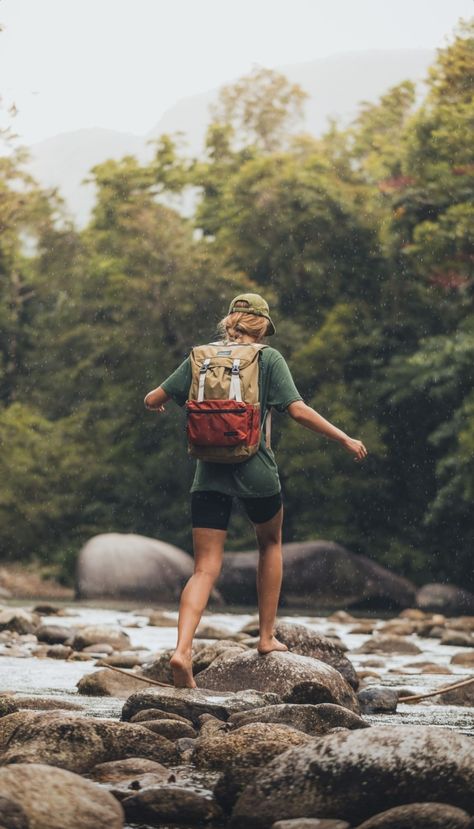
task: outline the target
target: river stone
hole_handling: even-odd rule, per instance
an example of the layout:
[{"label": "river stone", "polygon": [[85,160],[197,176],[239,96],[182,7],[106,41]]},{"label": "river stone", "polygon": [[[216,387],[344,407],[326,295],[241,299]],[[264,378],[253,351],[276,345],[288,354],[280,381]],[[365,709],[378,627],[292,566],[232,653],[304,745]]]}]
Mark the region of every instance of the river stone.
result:
[{"label": "river stone", "polygon": [[430,583],[418,590],[416,594],[416,606],[425,611],[440,612],[447,615],[474,614],[474,594],[456,586],[438,583]]},{"label": "river stone", "polygon": [[78,598],[92,598],[107,597],[145,600],[150,599],[155,602],[172,602],[179,598],[182,588],[193,572],[193,558],[179,548],[165,542],[135,534],[105,533],[94,536],[82,548],[79,554],[76,571],[76,594]]},{"label": "river stone", "polygon": [[[285,573],[281,594],[282,602],[287,606],[327,607],[343,607],[362,606],[379,607],[385,610],[389,607],[403,608],[413,606],[415,597],[415,587],[411,582],[362,555],[352,553],[336,542],[323,540],[283,544],[283,554]],[[224,559],[222,572],[219,581],[219,590],[225,600],[231,603],[255,605],[257,601],[255,575],[258,559],[258,552],[254,550],[250,552],[227,553]]]},{"label": "river stone", "polygon": [[89,773],[88,777],[96,782],[104,784],[115,784],[126,790],[126,788],[141,788],[145,785],[152,785],[163,782],[173,782],[176,776],[163,765],[154,761],[138,757],[133,757],[125,760],[111,761],[96,765]]},{"label": "river stone", "polygon": [[108,665],[125,669],[130,669],[143,664],[149,655],[142,652],[134,651],[122,651],[120,652],[115,652],[108,656],[103,656],[98,663],[100,665]]},{"label": "river stone", "polygon": [[474,647],[474,637],[471,633],[463,631],[459,631],[448,628],[443,634],[441,638],[440,644],[444,645],[462,647]]},{"label": "river stone", "polygon": [[0,796],[0,829],[30,829],[30,824],[26,815],[20,804],[8,797]]},{"label": "river stone", "polygon": [[124,704],[121,717],[123,721],[128,721],[141,710],[148,708],[160,708],[166,712],[179,714],[197,724],[200,715],[206,713],[212,714],[219,719],[226,720],[233,712],[247,710],[281,702],[277,694],[248,690],[239,693],[219,692],[211,692],[201,689],[153,687],[133,693]]},{"label": "river stone", "polygon": [[450,660],[450,664],[456,664],[468,667],[474,667],[474,651],[462,651],[464,652],[459,652],[453,655]]},{"label": "river stone", "polygon": [[123,829],[123,811],[120,805],[110,793],[94,783],[68,771],[41,764],[27,765],[0,768],[0,790],[3,796],[14,801],[22,808],[27,817],[29,829],[68,829]]},{"label": "river stone", "polygon": [[18,711],[19,707],[15,701],[11,696],[7,695],[0,695],[0,718],[9,715]]},{"label": "river stone", "polygon": [[96,644],[109,644],[116,650],[125,650],[129,649],[131,644],[129,636],[123,631],[112,626],[100,625],[88,625],[78,630],[72,640],[72,647],[76,650],[81,650],[88,646]]},{"label": "river stone", "polygon": [[449,619],[448,625],[451,630],[457,630],[474,633],[474,616],[460,616],[455,618]]},{"label": "river stone", "polygon": [[289,652],[273,652],[263,655],[253,650],[239,652],[227,652],[215,659],[207,669],[197,675],[196,682],[199,687],[219,691],[238,691],[252,688],[263,692],[274,691],[286,702],[317,704],[327,702],[338,704],[356,712],[360,709],[353,690],[340,673],[329,665],[316,659]]},{"label": "river stone", "polygon": [[317,705],[279,704],[258,709],[254,711],[232,714],[228,721],[232,729],[255,722],[266,723],[280,723],[288,725],[310,735],[322,735],[336,727],[340,727],[352,729],[363,728],[368,728],[369,724],[356,714],[341,706],[327,703]]},{"label": "river stone", "polygon": [[449,805],[441,803],[432,802],[430,803],[415,803],[399,806],[380,813],[359,825],[356,829],[473,829],[474,823],[465,811]]},{"label": "river stone", "polygon": [[154,659],[146,661],[140,668],[140,675],[144,676],[159,682],[163,682],[167,684],[173,685],[173,676],[169,661],[175,650],[170,648],[162,652]]},{"label": "river stone", "polygon": [[197,737],[197,733],[191,725],[186,723],[181,720],[171,719],[159,719],[155,720],[147,720],[142,723],[143,726],[154,733],[161,735],[174,742],[179,739],[185,737],[193,739]]},{"label": "river stone", "polygon": [[243,792],[235,806],[232,824],[234,828],[264,829],[278,819],[302,817],[338,817],[353,823],[365,820],[384,809],[411,802],[434,801],[451,804],[468,811],[474,807],[474,764],[472,758],[472,738],[445,729],[426,726],[372,726],[369,730],[339,732],[315,739],[306,745],[290,750],[273,760]]},{"label": "river stone", "polygon": [[144,821],[156,824],[168,823],[189,824],[200,824],[218,820],[221,816],[221,811],[216,802],[214,796],[210,790],[195,786],[193,788],[177,784],[157,785],[135,794],[125,799],[122,803],[128,821]]},{"label": "river stone", "polygon": [[73,635],[75,631],[70,627],[51,624],[47,624],[43,625],[40,625],[36,631],[36,635],[39,641],[52,645],[58,644],[62,644]]},{"label": "river stone", "polygon": [[[474,675],[471,679],[471,683],[452,690],[443,692],[438,696],[433,699],[438,703],[436,704],[449,705],[455,705],[469,707],[474,707]],[[463,681],[460,677],[458,681]],[[469,677],[465,677],[465,679],[469,679]]]},{"label": "river stone", "polygon": [[34,633],[40,623],[40,619],[39,615],[30,612],[21,608],[12,608],[0,610],[0,631],[8,630],[17,633],[21,635]]},{"label": "river stone", "polygon": [[147,708],[140,711],[129,719],[131,723],[140,723],[146,721],[155,721],[161,719],[179,721],[192,726],[192,722],[188,719],[177,714],[154,708]]},{"label": "river stone", "polygon": [[[340,672],[355,690],[358,686],[358,681],[354,667],[344,654],[341,648],[333,639],[315,632],[306,626],[301,624],[282,622],[278,622],[275,629],[275,637],[288,647],[291,652],[301,655],[315,658],[330,665]],[[258,624],[256,630],[258,634]]]},{"label": "river stone", "polygon": [[58,659],[68,659],[71,654],[73,653],[72,648],[61,644],[56,644],[49,647],[46,652],[46,656],[49,658]]},{"label": "river stone", "polygon": [[421,649],[414,643],[402,637],[387,635],[374,636],[357,649],[352,652],[357,653],[374,653],[417,654],[422,653]]},{"label": "river stone", "polygon": [[96,718],[86,718],[62,712],[50,712],[41,714],[30,712],[18,712],[0,720],[0,761],[1,765],[31,763],[41,763],[60,767],[80,774],[86,772],[99,763],[111,760],[139,756],[165,763],[176,762],[177,752],[171,741],[150,731],[142,726]]},{"label": "river stone", "polygon": [[258,767],[266,763],[272,758],[284,752],[291,747],[304,745],[311,740],[309,736],[294,728],[280,723],[251,723],[227,733],[204,734],[197,739],[192,756],[193,763],[199,767],[223,770],[231,764],[234,765]]},{"label": "river stone", "polygon": [[192,663],[194,676],[205,669],[219,656],[227,650],[233,650],[242,651],[247,649],[246,646],[232,640],[224,639],[205,646],[194,655]]},{"label": "river stone", "polygon": [[350,829],[349,824],[345,821],[329,819],[305,818],[297,818],[297,819],[277,821],[273,824],[272,829]]},{"label": "river stone", "polygon": [[127,675],[104,668],[85,675],[79,681],[76,686],[79,694],[91,696],[108,696],[122,698],[126,699],[130,694],[143,688],[147,684],[140,680],[135,678],[134,674]]},{"label": "river stone", "polygon": [[358,692],[358,699],[361,707],[361,711],[366,714],[379,713],[392,713],[396,712],[398,701],[399,692],[395,689],[382,686],[370,686]]}]

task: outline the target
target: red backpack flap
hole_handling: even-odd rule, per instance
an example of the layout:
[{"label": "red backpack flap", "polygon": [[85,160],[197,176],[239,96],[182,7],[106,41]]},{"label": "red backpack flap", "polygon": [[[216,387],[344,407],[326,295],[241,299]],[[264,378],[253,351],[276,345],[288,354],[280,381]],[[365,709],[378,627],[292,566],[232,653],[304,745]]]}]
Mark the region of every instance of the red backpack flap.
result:
[{"label": "red backpack flap", "polygon": [[245,444],[252,446],[259,443],[260,419],[260,406],[256,404],[247,404],[241,401],[226,399],[221,400],[187,401],[186,405],[187,417],[187,429],[189,442],[197,446],[213,446],[218,447],[235,446],[239,444]]}]

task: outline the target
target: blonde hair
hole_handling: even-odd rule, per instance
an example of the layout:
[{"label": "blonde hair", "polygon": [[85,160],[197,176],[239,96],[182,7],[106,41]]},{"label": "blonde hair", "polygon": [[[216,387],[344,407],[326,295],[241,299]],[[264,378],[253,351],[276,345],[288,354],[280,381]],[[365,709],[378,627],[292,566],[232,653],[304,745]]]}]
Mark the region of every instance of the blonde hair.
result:
[{"label": "blonde hair", "polygon": [[237,328],[242,333],[253,337],[257,341],[261,340],[266,334],[268,330],[269,324],[268,320],[264,317],[258,315],[241,312],[233,312],[222,319],[218,325],[218,334],[225,340],[232,340],[235,336],[235,332]]}]

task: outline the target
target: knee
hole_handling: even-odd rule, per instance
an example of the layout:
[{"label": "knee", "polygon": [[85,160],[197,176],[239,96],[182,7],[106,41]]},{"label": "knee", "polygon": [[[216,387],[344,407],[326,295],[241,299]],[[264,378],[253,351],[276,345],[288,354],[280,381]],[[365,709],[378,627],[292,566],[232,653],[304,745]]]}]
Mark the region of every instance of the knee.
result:
[{"label": "knee", "polygon": [[266,533],[264,537],[257,537],[259,551],[262,555],[268,550],[277,547],[281,547],[281,532],[277,531]]},{"label": "knee", "polygon": [[214,583],[220,575],[221,567],[209,567],[197,566],[194,571],[194,575],[204,578]]}]

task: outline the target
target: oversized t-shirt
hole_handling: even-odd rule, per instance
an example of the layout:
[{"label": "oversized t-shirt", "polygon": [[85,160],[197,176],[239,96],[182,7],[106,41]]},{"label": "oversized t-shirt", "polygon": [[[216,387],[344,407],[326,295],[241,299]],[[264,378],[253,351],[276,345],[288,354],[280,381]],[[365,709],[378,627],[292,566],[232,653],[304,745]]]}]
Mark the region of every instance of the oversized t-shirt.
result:
[{"label": "oversized t-shirt", "polygon": [[[264,497],[278,493],[281,488],[274,452],[266,447],[262,428],[259,450],[251,458],[241,463],[214,463],[197,460],[195,475],[190,491],[216,491],[234,496],[247,497]],[[263,424],[267,410],[271,407],[283,413],[291,403],[302,398],[296,387],[285,359],[276,349],[267,346],[259,354],[260,367],[259,378],[259,393],[261,409],[261,423]],[[192,377],[189,356],[160,386],[179,405],[183,407],[188,397]]]}]

